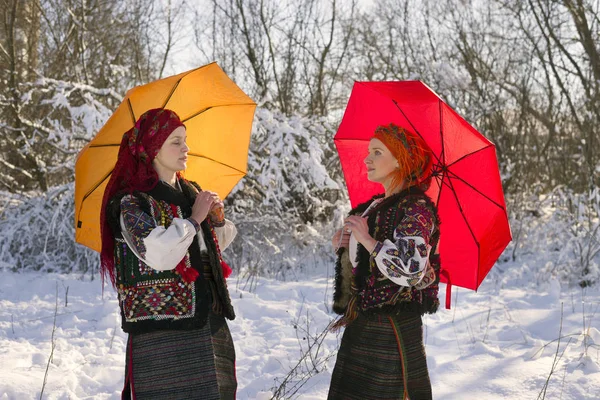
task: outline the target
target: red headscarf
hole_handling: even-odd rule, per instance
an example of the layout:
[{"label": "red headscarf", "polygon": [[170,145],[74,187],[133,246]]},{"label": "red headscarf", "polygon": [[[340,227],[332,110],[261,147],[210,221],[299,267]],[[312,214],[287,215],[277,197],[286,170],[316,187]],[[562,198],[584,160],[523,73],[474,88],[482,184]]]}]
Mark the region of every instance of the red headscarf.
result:
[{"label": "red headscarf", "polygon": [[140,191],[145,192],[151,190],[157,185],[159,178],[153,166],[152,162],[171,133],[177,128],[184,125],[175,112],[167,109],[151,109],[142,114],[133,128],[126,132],[123,137],[120,146],[117,161],[104,193],[101,212],[101,236],[102,240],[101,263],[101,270],[103,279],[108,275],[114,287],[115,284],[114,255],[114,239],[107,220],[106,210],[109,200],[117,193]]}]

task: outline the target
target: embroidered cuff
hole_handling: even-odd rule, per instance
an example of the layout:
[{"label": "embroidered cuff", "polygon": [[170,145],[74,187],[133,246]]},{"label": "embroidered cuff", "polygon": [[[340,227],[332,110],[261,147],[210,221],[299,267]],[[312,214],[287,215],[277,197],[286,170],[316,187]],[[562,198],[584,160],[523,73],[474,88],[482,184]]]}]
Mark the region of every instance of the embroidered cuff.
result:
[{"label": "embroidered cuff", "polygon": [[221,227],[225,226],[226,222],[225,218],[222,219],[218,221],[214,220],[211,217],[211,222],[214,228],[215,227]]},{"label": "embroidered cuff", "polygon": [[383,247],[383,243],[381,241],[377,241],[377,242],[374,248],[371,252],[370,255],[375,258],[379,253],[382,247]]},{"label": "embroidered cuff", "polygon": [[196,232],[200,231],[201,227],[199,223],[192,218],[187,218],[187,220],[192,223],[195,228]]}]

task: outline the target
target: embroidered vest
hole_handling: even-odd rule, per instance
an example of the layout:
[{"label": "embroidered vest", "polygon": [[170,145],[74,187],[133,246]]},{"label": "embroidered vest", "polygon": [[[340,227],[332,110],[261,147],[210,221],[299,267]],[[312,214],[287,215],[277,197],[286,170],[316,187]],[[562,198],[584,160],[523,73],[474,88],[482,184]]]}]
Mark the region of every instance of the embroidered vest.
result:
[{"label": "embroidered vest", "polygon": [[[206,323],[211,302],[219,304],[218,310],[228,319],[234,319],[235,316],[221,268],[219,255],[212,228],[206,220],[200,223],[208,253],[203,258],[196,238],[192,243],[182,261],[186,268],[193,268],[200,274],[194,282],[186,282],[177,270],[158,271],[145,264],[130,249],[122,237],[118,222],[122,193],[114,198],[110,205],[111,226],[115,236],[115,257],[116,279],[123,330],[129,333],[137,333],[168,329],[180,329],[186,330],[200,328]],[[181,192],[162,182],[148,193],[137,192],[133,195],[142,200],[142,209],[154,219],[157,224],[168,228],[174,218],[188,218],[191,214],[191,206],[194,201],[196,192],[186,181],[180,180]],[[205,268],[213,273],[208,275],[213,282],[206,279],[204,273]],[[210,287],[216,287],[211,296]]]},{"label": "embroidered vest", "polygon": [[[430,238],[430,244],[432,248],[429,259],[430,266],[434,269],[436,277],[433,283],[424,289],[419,290],[413,287],[401,287],[387,279],[378,268],[374,259],[361,244],[358,244],[357,259],[357,267],[353,270],[348,255],[348,249],[339,249],[336,265],[336,272],[333,310],[339,314],[345,314],[346,323],[355,318],[357,312],[394,314],[405,310],[419,312],[420,314],[436,312],[439,305],[438,297],[440,262],[439,254],[435,254],[439,240],[439,219],[436,208],[428,197],[420,190],[416,188],[411,188],[385,199],[369,211],[367,218],[370,235],[378,241],[383,241],[387,239],[394,241],[393,236],[396,228],[402,220],[408,207],[426,207],[434,216],[434,231]],[[350,212],[350,215],[361,215],[375,199],[382,196],[377,196],[369,201],[358,206]],[[346,324],[342,321],[341,325]]]}]

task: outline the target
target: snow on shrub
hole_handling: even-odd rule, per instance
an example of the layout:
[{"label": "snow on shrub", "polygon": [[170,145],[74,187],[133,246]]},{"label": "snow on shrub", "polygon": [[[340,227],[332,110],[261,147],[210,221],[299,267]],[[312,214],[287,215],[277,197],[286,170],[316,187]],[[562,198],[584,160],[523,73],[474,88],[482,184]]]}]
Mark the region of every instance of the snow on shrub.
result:
[{"label": "snow on shrub", "polygon": [[[291,116],[259,107],[256,112],[249,155],[247,176],[237,185],[226,200],[226,216],[237,224],[239,235],[224,255],[227,262],[233,267],[242,283],[251,285],[257,276],[265,276],[290,279],[312,272],[331,271],[334,257],[329,239],[350,208],[339,162],[332,138],[336,127],[326,119]],[[494,274],[533,276],[539,281],[554,279],[583,286],[594,284],[600,280],[600,188],[594,188],[586,193],[578,194],[564,187],[558,187],[549,194],[533,186],[529,192],[509,195],[507,201],[514,239],[499,261],[520,260],[521,270],[505,270],[501,264],[492,270]],[[52,188],[46,193],[32,193],[16,195],[0,191],[0,268],[6,270],[37,270],[97,274],[98,254],[75,243],[73,223],[73,182]],[[537,260],[529,264],[528,259]]]},{"label": "snow on shrub", "polygon": [[279,112],[257,108],[250,149],[248,174],[233,191],[227,200],[227,213],[238,227],[239,237],[225,256],[232,266],[249,279],[253,276],[275,276],[284,279],[311,271],[320,271],[334,261],[329,239],[340,220],[340,215],[348,212],[348,201],[339,163],[332,139],[336,129],[326,119],[295,116],[288,117]]},{"label": "snow on shrub", "polygon": [[[511,225],[513,233],[513,241],[500,259],[532,259],[537,261],[532,265],[541,266],[534,272],[539,282],[546,282],[555,278],[562,282],[579,285],[583,287],[591,285],[600,281],[600,188],[596,187],[585,193],[576,193],[563,186],[558,186],[551,192],[546,194],[532,193],[515,195],[508,198],[508,208],[511,215]],[[512,273],[523,273],[517,271]]]},{"label": "snow on shrub", "polygon": [[[333,260],[329,240],[341,214],[347,211],[347,200],[339,166],[331,138],[335,130],[323,119],[294,116],[289,118],[279,113],[259,108],[256,114],[249,158],[248,174],[227,198],[227,215],[238,227],[239,235],[231,249],[225,253],[227,261],[239,272],[251,276],[262,275],[284,278],[296,276],[299,272],[321,268]],[[96,274],[98,266],[98,254],[74,242],[73,183],[51,188],[47,193],[28,193],[29,197],[3,196],[4,209],[0,221],[0,268],[14,270],[40,270]]]},{"label": "snow on shrub", "polygon": [[13,271],[34,270],[69,273],[73,272],[90,274],[93,279],[97,275],[99,261],[96,253],[80,245],[76,245],[74,239],[74,184],[70,183],[52,188],[46,193],[31,193],[29,198],[24,198],[3,210],[0,219],[0,268]]}]

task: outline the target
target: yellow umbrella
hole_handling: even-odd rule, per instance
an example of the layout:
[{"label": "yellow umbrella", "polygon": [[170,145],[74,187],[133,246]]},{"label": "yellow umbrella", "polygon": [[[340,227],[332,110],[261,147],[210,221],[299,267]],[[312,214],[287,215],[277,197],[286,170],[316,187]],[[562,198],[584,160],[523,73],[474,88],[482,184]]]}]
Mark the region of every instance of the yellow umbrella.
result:
[{"label": "yellow umbrella", "polygon": [[166,108],[175,111],[186,126],[189,150],[187,168],[184,174],[187,179],[197,182],[205,189],[217,192],[221,198],[225,197],[246,173],[248,150],[252,123],[256,105],[223,71],[215,62],[193,70],[152,82],[129,90],[121,104],[90,143],[81,150],[77,158],[75,169],[75,213],[76,241],[96,251],[101,251],[100,214],[103,194],[116,161],[120,143],[124,133],[131,129],[141,114],[152,108]]}]

